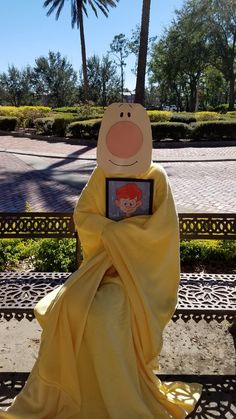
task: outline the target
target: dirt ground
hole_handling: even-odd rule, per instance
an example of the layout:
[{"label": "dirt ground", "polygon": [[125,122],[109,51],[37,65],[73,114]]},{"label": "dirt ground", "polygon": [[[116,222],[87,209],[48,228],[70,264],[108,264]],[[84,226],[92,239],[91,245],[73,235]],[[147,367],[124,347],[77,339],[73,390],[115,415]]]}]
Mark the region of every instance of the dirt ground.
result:
[{"label": "dirt ground", "polygon": [[[177,323],[170,322],[165,331],[163,349],[160,358],[160,372],[167,374],[236,374],[235,354],[233,340],[227,329],[229,325],[227,320],[220,324],[213,320],[209,325],[203,320],[197,323],[191,320],[185,324],[181,319]],[[36,320],[30,322],[24,319],[20,322],[14,319],[8,322],[4,319],[0,319],[0,371],[30,371],[36,359],[40,341],[41,330]]]}]

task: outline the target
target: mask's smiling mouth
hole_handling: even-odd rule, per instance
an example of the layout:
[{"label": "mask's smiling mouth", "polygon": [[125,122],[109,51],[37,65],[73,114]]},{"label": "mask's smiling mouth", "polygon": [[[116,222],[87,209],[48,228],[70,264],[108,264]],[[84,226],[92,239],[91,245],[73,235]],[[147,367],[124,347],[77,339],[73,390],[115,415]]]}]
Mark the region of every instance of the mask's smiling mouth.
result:
[{"label": "mask's smiling mouth", "polygon": [[136,161],[130,164],[118,164],[114,162],[111,160],[108,161],[110,162],[114,165],[123,167],[127,167],[132,166],[138,163],[138,161]]}]

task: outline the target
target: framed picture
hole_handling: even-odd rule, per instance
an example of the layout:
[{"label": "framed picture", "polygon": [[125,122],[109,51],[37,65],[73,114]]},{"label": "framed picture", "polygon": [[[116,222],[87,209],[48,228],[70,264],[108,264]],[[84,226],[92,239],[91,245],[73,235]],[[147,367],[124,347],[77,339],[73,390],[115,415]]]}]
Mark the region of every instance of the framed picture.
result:
[{"label": "framed picture", "polygon": [[153,196],[153,180],[125,178],[106,178],[106,217],[116,221],[129,217],[140,215],[148,215],[152,214]]}]

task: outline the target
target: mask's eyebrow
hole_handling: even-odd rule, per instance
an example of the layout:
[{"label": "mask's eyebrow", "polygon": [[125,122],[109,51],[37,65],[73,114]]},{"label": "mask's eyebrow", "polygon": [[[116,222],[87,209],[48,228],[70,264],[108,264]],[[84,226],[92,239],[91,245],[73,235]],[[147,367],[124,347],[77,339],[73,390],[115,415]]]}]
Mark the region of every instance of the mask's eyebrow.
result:
[{"label": "mask's eyebrow", "polygon": [[132,108],[134,107],[130,104],[124,103],[126,104],[122,103],[118,105],[120,106],[119,107],[126,105],[127,105]]}]

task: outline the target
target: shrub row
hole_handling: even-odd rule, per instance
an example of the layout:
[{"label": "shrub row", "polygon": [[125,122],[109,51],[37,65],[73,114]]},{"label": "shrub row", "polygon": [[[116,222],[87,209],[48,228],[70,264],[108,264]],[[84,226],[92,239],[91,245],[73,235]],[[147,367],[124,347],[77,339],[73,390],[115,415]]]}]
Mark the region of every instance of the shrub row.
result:
[{"label": "shrub row", "polygon": [[[23,106],[19,107],[9,106],[0,106],[0,116],[10,117],[14,117],[18,118],[18,126],[26,128],[34,128],[36,123],[36,129],[44,133],[53,131],[46,126],[52,124],[49,122],[44,126],[43,122],[38,121],[39,118],[52,118],[65,119],[66,121],[63,125],[68,126],[70,122],[79,121],[88,121],[96,119],[100,120],[104,112],[104,108],[88,105],[81,105],[81,106],[57,108],[52,110],[52,108],[40,106]],[[214,112],[199,112],[193,113],[183,112],[177,113],[177,112],[153,110],[148,112],[147,110],[151,123],[160,122],[166,122],[192,124],[196,122],[207,121],[224,120],[229,121],[236,120],[236,111],[228,112],[224,115]],[[46,123],[47,120],[43,121]]]},{"label": "shrub row", "polygon": [[209,139],[213,140],[226,139],[236,139],[236,122],[219,121],[216,121],[212,122],[208,122],[195,124],[192,129],[192,133],[190,132],[191,137],[195,139]]},{"label": "shrub row", "polygon": [[64,137],[66,134],[66,130],[68,125],[73,121],[74,121],[74,118],[47,117],[45,118],[39,118],[35,119],[34,124],[36,131],[37,134],[48,135],[53,135],[61,137]]},{"label": "shrub row", "polygon": [[218,272],[223,273],[236,272],[236,241],[230,240],[215,241],[213,240],[195,240],[193,241],[182,241],[180,244],[180,248],[181,262],[182,268],[186,268],[191,270],[203,270],[211,272]]},{"label": "shrub row", "polygon": [[[151,123],[153,137],[154,141],[159,141],[166,138],[175,140],[184,139],[202,140],[207,139],[213,140],[230,139],[236,139],[236,121],[228,121],[199,122],[190,124],[179,122],[155,122]],[[101,119],[97,119],[81,121],[75,121],[75,119],[68,116],[67,118],[54,117],[38,118],[35,121],[35,127],[38,134],[63,137],[67,135],[70,137],[80,139],[97,139],[101,123]],[[15,117],[4,117],[0,116],[0,130],[7,131],[15,131],[19,124],[19,120]]]},{"label": "shrub row", "polygon": [[[213,107],[208,110],[218,112],[222,113],[226,113],[228,110],[229,105],[227,104],[220,104],[213,108]],[[234,110],[236,111],[236,103],[234,106]]]},{"label": "shrub row", "polygon": [[8,117],[0,116],[0,130],[7,131],[14,131],[17,127],[18,126],[19,122],[18,118],[14,117]]},{"label": "shrub row", "polygon": [[0,242],[0,271],[9,270],[16,270],[21,268],[22,264],[36,271],[49,272],[57,271],[62,272],[70,272],[76,270],[76,244],[74,239],[65,239],[61,240],[53,239],[42,239],[34,240],[30,239],[26,240],[16,239],[2,239]]},{"label": "shrub row", "polygon": [[191,139],[195,140],[208,139],[212,140],[227,139],[236,139],[236,122],[222,121],[215,121],[211,122],[203,122],[191,124],[178,123],[169,122],[171,123],[153,123],[152,128],[153,140],[160,140],[165,138],[169,138],[177,140],[182,139]]},{"label": "shrub row", "polygon": [[153,140],[156,141],[167,138],[177,140],[187,138],[190,131],[189,125],[184,123],[179,123],[170,122],[166,123],[153,123],[151,124]]},{"label": "shrub row", "polygon": [[33,127],[34,125],[34,120],[37,118],[41,118],[46,116],[51,110],[51,108],[42,106],[22,106],[18,107],[10,106],[0,106],[0,116],[6,116],[17,117],[19,121],[19,125],[20,125],[24,127]]},{"label": "shrub row", "polygon": [[[225,139],[236,139],[236,122],[224,121],[213,121],[211,122],[202,122],[189,124],[177,122],[157,122],[151,123],[153,139],[157,141],[167,138],[176,140],[183,139],[210,139],[214,140]],[[67,135],[74,138],[83,139],[97,139],[101,123],[101,119],[96,119],[92,120],[71,122],[70,118],[66,119],[62,118],[54,118],[50,117],[48,118],[40,118],[35,121],[35,125],[38,133],[46,135],[50,135],[63,136]]]},{"label": "shrub row", "polygon": [[71,123],[68,127],[67,131],[68,135],[74,137],[72,138],[97,139],[98,137],[99,131],[101,123],[101,119],[97,119],[93,120],[76,122]]},{"label": "shrub row", "polygon": [[82,106],[65,107],[57,108],[53,109],[53,112],[60,113],[70,113],[77,115],[78,119],[81,120],[100,118],[103,116],[105,108],[101,107],[101,106],[81,105]]},{"label": "shrub row", "polygon": [[[76,270],[76,245],[74,239],[65,239],[61,240],[53,239],[24,240],[16,239],[2,239],[0,242],[0,271],[19,269],[23,263],[36,271],[49,271],[70,272]],[[232,272],[236,270],[236,241],[211,241],[196,240],[192,241],[183,241],[180,245],[181,260],[182,266],[190,267],[193,270],[203,269],[211,271],[212,267],[222,273],[222,268],[227,270],[227,272]]]}]

